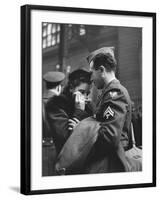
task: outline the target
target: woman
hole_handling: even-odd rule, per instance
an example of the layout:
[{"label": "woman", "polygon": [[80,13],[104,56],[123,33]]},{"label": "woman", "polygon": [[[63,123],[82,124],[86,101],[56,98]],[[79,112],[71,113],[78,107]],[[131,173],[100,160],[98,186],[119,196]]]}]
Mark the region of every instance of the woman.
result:
[{"label": "woman", "polygon": [[56,148],[58,154],[61,150],[64,144],[72,132],[72,131],[78,123],[78,122],[87,117],[92,115],[92,111],[91,106],[87,101],[88,96],[90,91],[90,83],[91,85],[90,77],[90,73],[81,69],[80,69],[71,73],[69,76],[68,84],[67,85],[64,89],[64,91],[62,95],[51,98],[48,102],[46,106],[47,119],[49,126]]}]

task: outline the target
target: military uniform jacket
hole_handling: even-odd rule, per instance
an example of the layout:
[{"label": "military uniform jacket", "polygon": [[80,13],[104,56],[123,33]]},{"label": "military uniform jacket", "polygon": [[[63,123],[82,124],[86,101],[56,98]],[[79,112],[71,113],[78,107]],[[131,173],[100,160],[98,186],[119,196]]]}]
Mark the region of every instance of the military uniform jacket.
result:
[{"label": "military uniform jacket", "polygon": [[[97,108],[95,116],[96,120],[101,122],[100,127],[98,131],[98,137],[97,141],[88,158],[88,163],[90,166],[88,169],[88,173],[97,173],[100,167],[100,172],[124,171],[128,171],[124,152],[129,148],[130,144],[130,137],[129,133],[131,121],[131,101],[128,92],[125,87],[123,87],[117,79],[114,79],[104,88],[101,95],[99,96],[97,104]],[[107,157],[107,161],[102,159]]]},{"label": "military uniform jacket", "polygon": [[115,146],[113,137],[118,137],[122,144],[123,148],[127,150],[129,147],[129,136],[131,121],[131,101],[128,92],[125,87],[124,88],[116,78],[115,80],[111,81],[103,91],[97,103],[96,118],[97,120],[101,122],[101,127],[99,131],[100,136],[105,138],[104,139],[110,144]]}]

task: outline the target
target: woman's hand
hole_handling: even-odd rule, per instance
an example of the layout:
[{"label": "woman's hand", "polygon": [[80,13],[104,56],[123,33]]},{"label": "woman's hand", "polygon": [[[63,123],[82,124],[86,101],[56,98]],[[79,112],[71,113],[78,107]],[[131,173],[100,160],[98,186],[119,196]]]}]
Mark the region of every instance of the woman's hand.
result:
[{"label": "woman's hand", "polygon": [[69,130],[73,130],[78,124],[80,121],[76,118],[72,118],[74,119],[70,119],[68,120],[69,126],[68,130],[69,128]]},{"label": "woman's hand", "polygon": [[74,93],[75,97],[75,108],[83,110],[85,110],[85,96],[80,92],[78,91]]}]

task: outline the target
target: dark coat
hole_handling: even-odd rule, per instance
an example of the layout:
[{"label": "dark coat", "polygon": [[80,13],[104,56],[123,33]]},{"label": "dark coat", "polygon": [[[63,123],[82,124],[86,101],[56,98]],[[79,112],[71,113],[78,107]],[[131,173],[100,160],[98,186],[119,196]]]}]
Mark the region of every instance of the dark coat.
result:
[{"label": "dark coat", "polygon": [[47,90],[46,90],[43,95],[42,104],[42,123],[43,123],[42,127],[43,133],[42,132],[43,140],[44,141],[49,141],[53,139],[51,134],[50,131],[50,130],[47,118],[46,111],[46,106],[49,100],[55,96],[55,93],[51,92],[53,91]]},{"label": "dark coat", "polygon": [[88,112],[79,109],[75,109],[74,103],[74,99],[65,95],[61,95],[59,96],[55,96],[49,99],[45,106],[46,118],[47,122],[49,126],[51,138],[52,137],[55,144],[57,152],[59,153],[62,147],[70,135],[71,133],[72,132],[68,130],[68,120],[75,117],[76,118],[79,120],[81,120],[89,116]]}]

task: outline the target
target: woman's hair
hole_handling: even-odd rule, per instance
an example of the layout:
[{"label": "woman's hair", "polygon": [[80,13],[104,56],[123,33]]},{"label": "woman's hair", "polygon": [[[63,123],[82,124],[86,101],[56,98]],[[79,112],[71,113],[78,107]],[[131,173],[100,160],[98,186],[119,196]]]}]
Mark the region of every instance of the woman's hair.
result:
[{"label": "woman's hair", "polygon": [[76,70],[69,74],[67,86],[64,88],[64,92],[63,93],[67,95],[73,95],[71,94],[70,93],[70,89],[74,88],[78,86],[82,83],[92,84],[91,83],[91,73],[81,69],[77,69],[79,70]]}]

